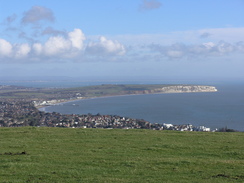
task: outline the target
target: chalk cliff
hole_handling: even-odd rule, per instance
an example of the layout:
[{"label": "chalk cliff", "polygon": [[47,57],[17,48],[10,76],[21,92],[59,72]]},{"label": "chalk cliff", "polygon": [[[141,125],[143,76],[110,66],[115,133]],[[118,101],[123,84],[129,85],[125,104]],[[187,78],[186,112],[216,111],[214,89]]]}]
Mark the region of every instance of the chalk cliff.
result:
[{"label": "chalk cliff", "polygon": [[152,90],[153,93],[157,92],[162,93],[180,93],[197,92],[215,92],[218,90],[213,86],[196,85],[177,85],[175,86],[167,86],[157,89],[156,88],[153,92]]}]

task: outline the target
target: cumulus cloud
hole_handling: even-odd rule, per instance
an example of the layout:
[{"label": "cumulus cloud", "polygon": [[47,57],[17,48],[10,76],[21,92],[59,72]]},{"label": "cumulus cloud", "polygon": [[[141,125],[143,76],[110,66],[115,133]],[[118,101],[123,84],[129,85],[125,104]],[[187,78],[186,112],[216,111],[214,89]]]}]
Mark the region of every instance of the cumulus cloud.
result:
[{"label": "cumulus cloud", "polygon": [[155,0],[143,0],[139,8],[141,10],[151,10],[160,8],[162,5],[159,1]]},{"label": "cumulus cloud", "polygon": [[53,56],[56,55],[64,53],[68,50],[69,50],[69,49],[71,45],[70,41],[60,36],[55,36],[57,37],[50,37],[44,45],[44,51],[45,55]]},{"label": "cumulus cloud", "polygon": [[26,43],[18,45],[14,48],[16,49],[15,56],[17,58],[22,58],[27,56],[31,50],[30,46]]},{"label": "cumulus cloud", "polygon": [[55,36],[51,37],[45,42],[43,46],[36,44],[34,48],[35,48],[35,52],[41,54],[39,53],[43,52],[43,55],[47,56],[66,57],[73,57],[80,53],[84,48],[84,40],[86,39],[84,34],[83,33],[80,29],[74,29],[74,30],[68,33],[67,38],[62,36]]},{"label": "cumulus cloud", "polygon": [[11,55],[12,51],[12,47],[11,43],[10,43],[3,39],[0,39],[0,58],[2,56],[3,57],[7,56],[7,57]]},{"label": "cumulus cloud", "polygon": [[125,54],[126,51],[124,45],[121,44],[117,41],[115,41],[109,40],[102,36],[99,41],[100,42],[93,42],[89,43],[86,49],[87,52],[91,54],[106,55],[121,55]]},{"label": "cumulus cloud", "polygon": [[74,29],[74,31],[69,33],[68,35],[73,47],[79,49],[77,50],[81,50],[83,47],[83,41],[86,39],[84,34],[83,33],[80,29]]},{"label": "cumulus cloud", "polygon": [[40,6],[33,6],[29,11],[25,12],[23,17],[22,19],[22,23],[29,24],[27,23],[33,24],[37,23],[43,20],[53,22],[55,18],[54,17],[53,13],[50,9]]},{"label": "cumulus cloud", "polygon": [[37,43],[37,42],[31,45],[27,43],[19,44],[12,44],[7,41],[3,39],[0,39],[0,57],[8,57],[14,59],[20,59],[28,56],[30,58],[36,57],[47,58],[53,58],[70,57],[68,58],[73,57],[80,53],[83,50],[85,37],[83,33],[80,29],[74,29],[74,31],[69,32],[68,31],[67,36],[53,36],[48,38],[48,40],[43,43]]}]

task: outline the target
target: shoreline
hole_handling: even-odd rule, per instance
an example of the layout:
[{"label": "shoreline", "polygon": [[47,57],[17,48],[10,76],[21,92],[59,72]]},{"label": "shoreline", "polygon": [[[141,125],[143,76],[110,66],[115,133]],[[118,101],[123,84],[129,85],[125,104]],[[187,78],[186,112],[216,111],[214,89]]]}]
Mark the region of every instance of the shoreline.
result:
[{"label": "shoreline", "polygon": [[39,110],[44,111],[46,111],[41,109],[51,106],[59,105],[68,103],[73,102],[81,101],[84,100],[88,100],[100,98],[104,98],[117,97],[129,96],[142,95],[146,95],[153,94],[151,95],[158,94],[178,94],[183,93],[181,94],[188,93],[213,93],[218,91],[194,91],[188,92],[190,91],[183,92],[185,91],[182,91],[178,92],[162,92],[150,93],[134,94],[123,94],[103,96],[86,97],[78,99],[59,99],[62,101],[52,102],[52,104],[48,105],[40,105],[34,106]]}]

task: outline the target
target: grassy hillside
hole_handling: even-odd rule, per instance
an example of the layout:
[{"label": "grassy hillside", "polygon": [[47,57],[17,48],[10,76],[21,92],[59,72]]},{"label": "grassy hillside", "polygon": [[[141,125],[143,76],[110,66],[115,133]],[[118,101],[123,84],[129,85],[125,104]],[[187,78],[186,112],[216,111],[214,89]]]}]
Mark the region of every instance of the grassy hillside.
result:
[{"label": "grassy hillside", "polygon": [[148,130],[84,129],[50,128],[22,127],[24,128],[0,128],[0,182],[10,183],[23,182],[88,182],[222,182],[244,182],[244,140],[244,133],[215,133],[193,132],[159,131]]}]

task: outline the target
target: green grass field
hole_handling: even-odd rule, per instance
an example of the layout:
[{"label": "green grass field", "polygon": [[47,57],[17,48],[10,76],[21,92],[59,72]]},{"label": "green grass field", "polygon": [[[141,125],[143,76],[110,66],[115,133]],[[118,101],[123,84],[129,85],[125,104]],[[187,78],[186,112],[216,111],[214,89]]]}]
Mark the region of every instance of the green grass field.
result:
[{"label": "green grass field", "polygon": [[10,183],[38,182],[42,183],[49,182],[114,182],[200,182],[244,182],[244,133],[237,132],[233,133],[191,132],[165,131],[141,130],[103,129],[86,129],[52,128],[24,127],[22,128],[0,128],[0,182]]}]

